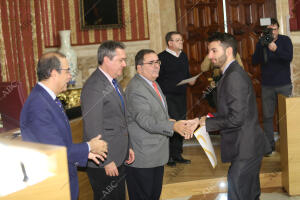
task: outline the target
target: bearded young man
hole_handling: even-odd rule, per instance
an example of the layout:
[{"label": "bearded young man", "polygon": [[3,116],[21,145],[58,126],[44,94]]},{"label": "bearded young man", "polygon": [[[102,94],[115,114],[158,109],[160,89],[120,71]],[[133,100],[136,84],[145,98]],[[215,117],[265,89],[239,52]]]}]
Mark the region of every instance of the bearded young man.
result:
[{"label": "bearded young man", "polygon": [[205,126],[207,131],[220,131],[221,137],[221,156],[222,162],[230,162],[231,165],[228,171],[228,199],[233,200],[258,200],[260,195],[260,188],[259,173],[263,156],[266,151],[267,143],[262,130],[259,124],[257,110],[256,99],[251,80],[248,75],[241,67],[235,59],[237,52],[237,42],[231,34],[217,32],[209,38],[208,53],[208,57],[215,66],[220,68],[223,74],[217,85],[217,111],[212,118],[203,117],[194,119],[195,124]]}]

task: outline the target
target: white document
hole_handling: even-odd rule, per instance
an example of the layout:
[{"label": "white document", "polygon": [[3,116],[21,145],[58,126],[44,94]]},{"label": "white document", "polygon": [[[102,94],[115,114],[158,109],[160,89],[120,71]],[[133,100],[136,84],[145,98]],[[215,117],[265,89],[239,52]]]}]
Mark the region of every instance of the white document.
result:
[{"label": "white document", "polygon": [[197,75],[193,77],[180,81],[176,86],[180,86],[181,85],[186,84],[197,79],[202,73],[202,72]]},{"label": "white document", "polygon": [[213,168],[215,168],[217,164],[217,161],[213,146],[211,142],[210,136],[209,135],[206,131],[206,127],[205,126],[201,126],[203,127],[198,128],[194,133],[195,136],[198,141],[202,147],[208,158]]}]

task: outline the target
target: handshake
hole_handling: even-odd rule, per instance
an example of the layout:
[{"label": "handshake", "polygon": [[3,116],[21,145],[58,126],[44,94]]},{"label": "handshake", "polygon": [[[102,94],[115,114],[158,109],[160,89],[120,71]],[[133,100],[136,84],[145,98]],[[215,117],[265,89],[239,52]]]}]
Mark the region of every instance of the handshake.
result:
[{"label": "handshake", "polygon": [[195,118],[191,120],[184,120],[176,121],[172,119],[169,120],[175,122],[173,128],[174,131],[178,133],[186,139],[189,139],[193,137],[193,134],[196,129],[197,129],[200,124],[200,122],[199,118]]},{"label": "handshake", "polygon": [[196,129],[200,126],[205,126],[206,116],[202,116],[199,120],[199,118],[195,118],[190,120],[184,120],[176,121],[172,119],[169,120],[175,122],[173,128],[173,130],[177,132],[181,135],[186,139],[189,139],[193,137],[193,134]]}]

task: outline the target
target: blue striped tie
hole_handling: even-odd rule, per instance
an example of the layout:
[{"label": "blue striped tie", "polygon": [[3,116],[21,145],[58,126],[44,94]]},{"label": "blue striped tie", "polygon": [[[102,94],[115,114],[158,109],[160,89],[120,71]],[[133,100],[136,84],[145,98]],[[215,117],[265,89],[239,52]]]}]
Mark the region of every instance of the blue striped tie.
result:
[{"label": "blue striped tie", "polygon": [[118,84],[116,79],[113,79],[112,82],[116,91],[118,94],[120,98],[122,104],[123,112],[125,108],[124,104],[124,101],[122,96],[119,90]]},{"label": "blue striped tie", "polygon": [[65,117],[66,121],[68,121],[68,117],[66,115],[65,111],[61,102],[57,96],[55,100],[55,101],[57,105],[58,105],[62,112]]}]

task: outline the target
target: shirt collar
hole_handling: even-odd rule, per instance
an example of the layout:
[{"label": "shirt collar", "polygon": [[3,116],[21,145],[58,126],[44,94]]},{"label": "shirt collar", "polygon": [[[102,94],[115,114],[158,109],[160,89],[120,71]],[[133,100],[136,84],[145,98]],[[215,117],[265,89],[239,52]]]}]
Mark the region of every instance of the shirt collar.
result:
[{"label": "shirt collar", "polygon": [[[143,76],[139,74],[138,75],[144,79],[155,91],[154,85],[153,87],[153,82],[149,80]],[[163,100],[162,102],[165,107],[165,103]],[[160,92],[158,91],[160,94],[162,96]]]},{"label": "shirt collar", "polygon": [[54,92],[42,83],[40,82],[38,82],[39,85],[47,91],[47,92],[52,98],[54,101],[56,98],[56,96]]},{"label": "shirt collar", "polygon": [[226,70],[227,70],[231,63],[232,63],[236,60],[232,60],[231,62],[226,65],[222,73],[223,74],[224,74]]},{"label": "shirt collar", "polygon": [[153,86],[153,82],[149,80],[140,74],[137,75],[141,76],[153,89],[154,87]]},{"label": "shirt collar", "polygon": [[176,52],[168,48],[166,48],[166,51],[176,57],[179,57],[182,51],[180,50],[179,54],[177,56]]},{"label": "shirt collar", "polygon": [[111,84],[112,85],[113,85],[112,82],[113,78],[107,73],[102,69],[100,68],[102,67],[98,67],[99,69],[105,76],[109,81]]}]

